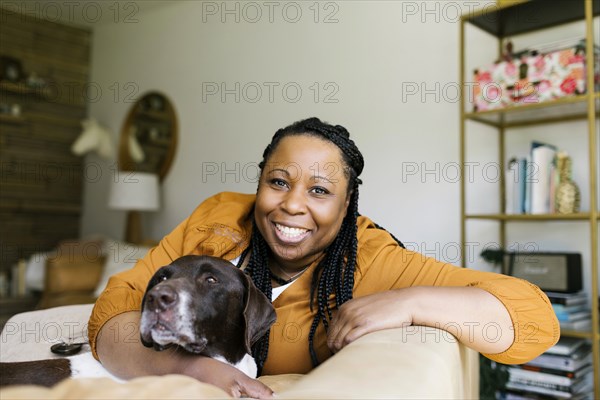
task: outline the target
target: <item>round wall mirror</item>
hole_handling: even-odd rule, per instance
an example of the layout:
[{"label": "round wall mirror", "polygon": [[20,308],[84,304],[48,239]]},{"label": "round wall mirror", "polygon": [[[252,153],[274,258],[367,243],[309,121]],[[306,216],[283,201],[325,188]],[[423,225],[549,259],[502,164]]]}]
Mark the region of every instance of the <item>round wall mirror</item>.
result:
[{"label": "round wall mirror", "polygon": [[177,132],[178,126],[174,108],[170,100],[163,94],[159,92],[150,92],[143,95],[131,108],[126,118],[121,131],[119,150],[119,161],[120,169],[124,171],[133,171],[153,173],[157,174],[162,181],[166,176],[174,159],[177,143]]}]

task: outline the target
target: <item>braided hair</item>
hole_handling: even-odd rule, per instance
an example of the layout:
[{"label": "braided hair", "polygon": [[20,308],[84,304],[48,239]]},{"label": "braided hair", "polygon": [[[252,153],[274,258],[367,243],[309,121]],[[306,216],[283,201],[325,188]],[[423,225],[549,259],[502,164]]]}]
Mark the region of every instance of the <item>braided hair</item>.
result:
[{"label": "braided hair", "polygon": [[[357,235],[358,202],[359,192],[358,187],[362,182],[358,177],[364,168],[364,159],[348,132],[343,126],[326,124],[317,118],[309,118],[295,123],[277,131],[263,153],[263,159],[258,166],[262,172],[270,156],[284,137],[305,135],[324,139],[334,144],[341,150],[344,174],[348,180],[347,196],[350,198],[347,212],[336,237],[326,250],[324,256],[317,266],[312,276],[310,294],[310,308],[315,314],[309,333],[309,352],[314,367],[320,363],[314,348],[314,337],[320,322],[328,330],[329,322],[332,318],[332,306],[329,299],[334,294],[336,308],[352,298],[358,242]],[[246,270],[257,287],[268,299],[272,298],[271,276],[268,265],[269,247],[253,219],[252,234],[250,244],[242,253],[238,264],[239,268],[250,254]],[[257,364],[260,375],[268,354],[269,331],[253,345],[252,352]],[[392,236],[401,247],[405,246],[392,235]]]}]

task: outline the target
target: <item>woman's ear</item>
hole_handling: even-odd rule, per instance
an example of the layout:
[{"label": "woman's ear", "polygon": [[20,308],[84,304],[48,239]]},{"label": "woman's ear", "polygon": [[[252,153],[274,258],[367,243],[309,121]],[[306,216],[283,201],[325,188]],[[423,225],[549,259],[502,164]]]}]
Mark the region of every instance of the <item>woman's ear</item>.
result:
[{"label": "woman's ear", "polygon": [[349,204],[354,190],[353,190],[349,192],[346,198],[344,206],[344,215],[343,217],[345,218],[347,214]]}]

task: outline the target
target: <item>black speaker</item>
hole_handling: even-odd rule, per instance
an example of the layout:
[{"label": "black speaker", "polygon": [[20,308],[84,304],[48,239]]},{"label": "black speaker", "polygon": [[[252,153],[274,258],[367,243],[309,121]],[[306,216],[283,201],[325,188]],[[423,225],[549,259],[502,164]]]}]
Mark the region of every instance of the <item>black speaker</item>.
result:
[{"label": "black speaker", "polygon": [[568,293],[579,292],[582,288],[582,266],[580,253],[535,252],[504,253],[504,268],[506,274],[526,280],[538,286],[545,291]]}]

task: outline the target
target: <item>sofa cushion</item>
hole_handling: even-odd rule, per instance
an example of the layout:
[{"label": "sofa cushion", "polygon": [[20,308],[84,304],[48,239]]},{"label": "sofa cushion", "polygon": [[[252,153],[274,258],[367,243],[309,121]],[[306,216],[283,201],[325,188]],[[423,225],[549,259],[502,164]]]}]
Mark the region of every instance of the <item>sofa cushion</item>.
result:
[{"label": "sofa cushion", "polygon": [[96,283],[93,296],[98,297],[105,288],[111,276],[131,268],[137,263],[138,259],[143,258],[150,248],[145,246],[140,246],[125,242],[108,239],[104,242],[103,249],[103,253],[105,256],[105,261],[101,276]]},{"label": "sofa cushion", "polygon": [[101,276],[105,260],[103,256],[88,257],[84,255],[71,255],[52,257],[47,260],[46,267],[44,296],[58,294],[66,292],[90,292],[95,289]]}]

